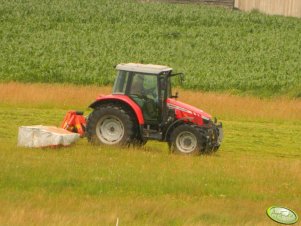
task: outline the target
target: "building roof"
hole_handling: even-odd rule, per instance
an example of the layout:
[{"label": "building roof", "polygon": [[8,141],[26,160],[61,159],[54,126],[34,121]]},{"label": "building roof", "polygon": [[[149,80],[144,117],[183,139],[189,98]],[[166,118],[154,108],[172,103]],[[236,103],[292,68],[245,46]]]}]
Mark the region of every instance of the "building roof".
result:
[{"label": "building roof", "polygon": [[167,66],[162,65],[146,64],[128,63],[125,64],[118,64],[116,67],[117,70],[131,71],[136,72],[148,73],[153,74],[158,74],[162,72],[169,71],[170,71],[173,69]]}]

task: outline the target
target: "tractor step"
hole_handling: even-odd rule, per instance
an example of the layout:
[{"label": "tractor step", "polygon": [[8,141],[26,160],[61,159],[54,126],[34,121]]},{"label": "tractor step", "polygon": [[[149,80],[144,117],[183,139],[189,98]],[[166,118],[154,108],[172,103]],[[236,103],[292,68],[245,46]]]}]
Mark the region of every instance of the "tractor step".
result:
[{"label": "tractor step", "polygon": [[153,140],[162,140],[162,132],[158,132],[158,130],[150,129],[146,128],[148,129],[143,129],[143,136],[148,139]]}]

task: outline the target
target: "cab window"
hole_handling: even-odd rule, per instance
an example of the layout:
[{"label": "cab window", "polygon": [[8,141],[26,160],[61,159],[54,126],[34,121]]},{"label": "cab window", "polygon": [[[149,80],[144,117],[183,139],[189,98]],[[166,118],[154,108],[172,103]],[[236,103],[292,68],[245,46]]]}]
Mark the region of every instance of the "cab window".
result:
[{"label": "cab window", "polygon": [[124,94],[126,92],[126,88],[129,75],[129,72],[123,71],[118,71],[117,73],[117,77],[114,84],[113,89],[113,94]]}]

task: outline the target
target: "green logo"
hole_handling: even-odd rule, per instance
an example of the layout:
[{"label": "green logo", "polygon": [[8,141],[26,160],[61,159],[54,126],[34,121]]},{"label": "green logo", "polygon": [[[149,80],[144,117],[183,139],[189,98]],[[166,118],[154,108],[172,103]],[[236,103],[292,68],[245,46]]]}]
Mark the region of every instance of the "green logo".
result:
[{"label": "green logo", "polygon": [[298,221],[298,217],[296,213],[294,211],[284,207],[279,207],[273,206],[267,209],[267,215],[273,220],[279,223],[286,224],[293,224],[297,222]]}]

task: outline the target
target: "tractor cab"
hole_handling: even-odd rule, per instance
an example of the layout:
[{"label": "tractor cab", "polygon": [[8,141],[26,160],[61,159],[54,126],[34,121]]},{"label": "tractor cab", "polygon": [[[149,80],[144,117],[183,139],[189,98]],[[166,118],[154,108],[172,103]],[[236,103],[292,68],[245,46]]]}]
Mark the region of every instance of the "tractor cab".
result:
[{"label": "tractor cab", "polygon": [[117,75],[113,89],[113,94],[119,94],[125,95],[131,98],[142,110],[145,124],[149,124],[153,125],[158,124],[162,121],[163,114],[162,113],[164,109],[165,105],[164,105],[166,98],[171,97],[171,84],[170,77],[174,75],[172,75],[172,68],[166,66],[147,64],[148,65],[140,64],[129,63],[127,64],[120,64],[116,66],[117,71]]}]

